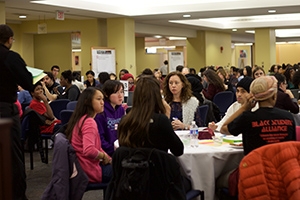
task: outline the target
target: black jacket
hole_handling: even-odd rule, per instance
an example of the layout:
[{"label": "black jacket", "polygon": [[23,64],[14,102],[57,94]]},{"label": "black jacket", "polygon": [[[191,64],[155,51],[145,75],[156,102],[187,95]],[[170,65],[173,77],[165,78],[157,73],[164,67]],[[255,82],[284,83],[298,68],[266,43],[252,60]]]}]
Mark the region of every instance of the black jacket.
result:
[{"label": "black jacket", "polygon": [[0,98],[0,102],[13,103],[17,100],[17,85],[19,85],[26,90],[31,90],[32,84],[32,74],[27,70],[26,65],[24,61],[18,53],[11,51],[5,46],[2,44],[0,44]]}]

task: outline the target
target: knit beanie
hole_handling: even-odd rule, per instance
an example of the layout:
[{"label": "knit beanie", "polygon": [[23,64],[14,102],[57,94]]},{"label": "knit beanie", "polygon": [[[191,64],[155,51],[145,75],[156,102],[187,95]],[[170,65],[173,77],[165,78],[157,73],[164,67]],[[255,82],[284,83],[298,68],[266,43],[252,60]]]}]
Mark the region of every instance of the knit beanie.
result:
[{"label": "knit beanie", "polygon": [[129,73],[127,73],[123,75],[121,79],[122,80],[128,80],[130,78],[134,79],[133,75]]},{"label": "knit beanie", "polygon": [[241,87],[247,91],[249,94],[250,90],[250,86],[253,80],[251,77],[247,76],[245,77],[238,82],[236,87]]},{"label": "knit beanie", "polygon": [[250,87],[250,90],[253,95],[254,96],[256,101],[262,101],[266,100],[270,98],[275,94],[277,93],[277,81],[275,77],[273,76],[263,76],[258,78],[253,81]]}]

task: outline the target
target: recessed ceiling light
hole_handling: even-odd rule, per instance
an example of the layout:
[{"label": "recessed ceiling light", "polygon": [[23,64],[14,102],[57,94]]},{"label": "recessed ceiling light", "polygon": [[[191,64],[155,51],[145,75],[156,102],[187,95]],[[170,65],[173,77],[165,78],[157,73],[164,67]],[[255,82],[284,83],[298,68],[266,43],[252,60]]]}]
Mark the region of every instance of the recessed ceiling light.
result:
[{"label": "recessed ceiling light", "polygon": [[276,10],[268,10],[268,13],[276,13]]},{"label": "recessed ceiling light", "polygon": [[169,37],[169,40],[186,40],[188,38],[184,37]]},{"label": "recessed ceiling light", "polygon": [[236,29],[232,29],[233,32],[236,32],[238,30]]},{"label": "recessed ceiling light", "polygon": [[26,19],[28,17],[25,15],[19,15],[19,18],[22,19]]},{"label": "recessed ceiling light", "polygon": [[162,38],[162,36],[158,35],[153,36],[156,38]]},{"label": "recessed ceiling light", "polygon": [[190,18],[191,16],[192,15],[186,14],[182,16],[185,18]]}]

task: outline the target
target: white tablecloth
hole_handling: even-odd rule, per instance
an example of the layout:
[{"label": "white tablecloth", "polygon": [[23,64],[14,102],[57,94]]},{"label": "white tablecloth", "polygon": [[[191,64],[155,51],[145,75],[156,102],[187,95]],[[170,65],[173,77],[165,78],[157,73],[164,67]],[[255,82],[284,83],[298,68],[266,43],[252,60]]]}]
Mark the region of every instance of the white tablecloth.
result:
[{"label": "white tablecloth", "polygon": [[184,154],[178,158],[179,161],[183,169],[187,176],[191,180],[193,189],[197,189],[204,190],[206,200],[212,200],[216,199],[215,194],[215,179],[223,173],[233,169],[237,168],[240,162],[244,155],[243,153],[243,149],[237,149],[233,148],[227,143],[220,146],[216,147],[211,144],[201,144],[196,148],[189,147],[184,149]]}]

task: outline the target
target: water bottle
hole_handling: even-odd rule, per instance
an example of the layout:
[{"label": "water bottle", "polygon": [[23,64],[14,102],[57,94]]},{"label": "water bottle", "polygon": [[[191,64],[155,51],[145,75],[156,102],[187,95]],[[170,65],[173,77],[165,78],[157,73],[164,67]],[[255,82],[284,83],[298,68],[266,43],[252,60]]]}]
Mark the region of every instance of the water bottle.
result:
[{"label": "water bottle", "polygon": [[192,121],[190,128],[191,145],[193,147],[198,147],[198,127],[195,122],[196,121]]}]

